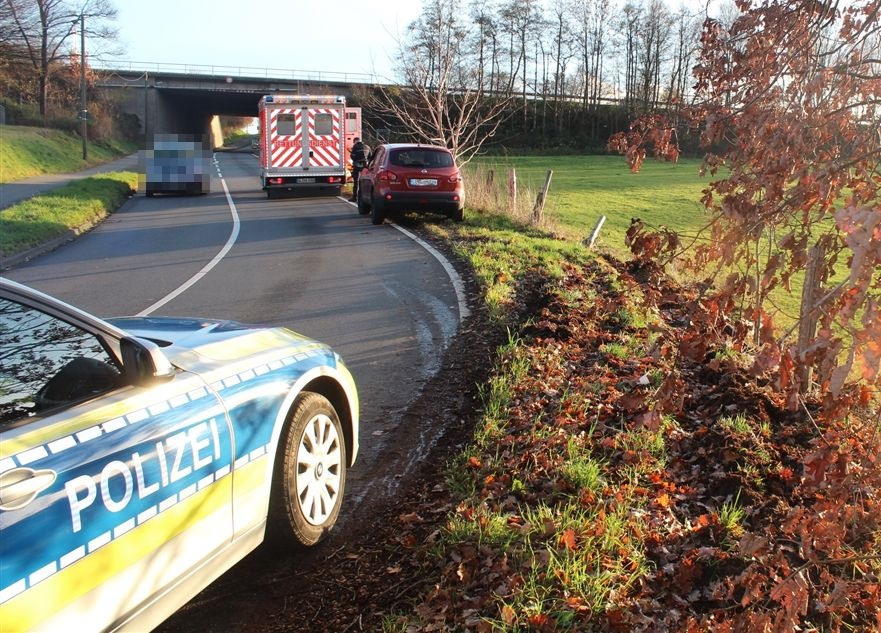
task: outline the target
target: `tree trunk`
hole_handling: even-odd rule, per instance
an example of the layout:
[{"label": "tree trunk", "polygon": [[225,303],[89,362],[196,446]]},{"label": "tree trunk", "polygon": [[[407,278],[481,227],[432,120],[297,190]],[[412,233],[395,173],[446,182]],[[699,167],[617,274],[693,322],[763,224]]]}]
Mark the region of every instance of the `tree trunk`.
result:
[{"label": "tree trunk", "polygon": [[803,394],[810,390],[812,379],[812,368],[804,361],[804,355],[815,337],[818,320],[818,315],[815,309],[815,303],[820,294],[818,271],[825,258],[825,250],[820,242],[810,249],[801,300],[800,317],[798,333],[798,355],[800,364],[798,368],[799,378],[799,391]]},{"label": "tree trunk", "polygon": [[48,80],[47,72],[43,71],[40,75],[39,80],[39,108],[40,114],[43,120],[43,125],[45,126],[47,114],[48,92],[49,81]]}]

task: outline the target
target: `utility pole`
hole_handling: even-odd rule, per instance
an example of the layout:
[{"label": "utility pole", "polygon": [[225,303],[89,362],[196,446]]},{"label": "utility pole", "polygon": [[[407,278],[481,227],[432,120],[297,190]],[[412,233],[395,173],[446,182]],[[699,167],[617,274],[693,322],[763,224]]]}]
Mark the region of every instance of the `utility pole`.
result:
[{"label": "utility pole", "polygon": [[87,134],[88,114],[87,105],[86,86],[85,65],[86,61],[85,56],[85,42],[84,13],[80,14],[81,54],[80,62],[81,70],[80,77],[81,109],[79,115],[81,122],[82,152],[83,160],[87,160],[88,156],[87,143]]},{"label": "utility pole", "polygon": [[148,86],[149,76],[149,71],[145,71],[144,76],[144,92],[143,96],[144,100],[144,117],[143,121],[144,137],[144,147],[147,148],[147,141],[150,137],[148,130],[149,104]]}]

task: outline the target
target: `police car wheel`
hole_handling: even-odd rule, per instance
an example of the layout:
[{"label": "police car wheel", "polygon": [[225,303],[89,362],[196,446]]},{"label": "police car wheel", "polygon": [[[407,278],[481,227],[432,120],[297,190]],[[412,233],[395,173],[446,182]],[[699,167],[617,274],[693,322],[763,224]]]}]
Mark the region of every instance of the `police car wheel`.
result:
[{"label": "police car wheel", "polygon": [[328,400],[319,394],[304,392],[298,398],[280,439],[281,460],[276,469],[270,520],[272,532],[270,539],[278,543],[290,542],[290,537],[307,546],[316,544],[330,531],[338,517],[344,492],[346,476],[346,450],[342,427],[338,415]]}]

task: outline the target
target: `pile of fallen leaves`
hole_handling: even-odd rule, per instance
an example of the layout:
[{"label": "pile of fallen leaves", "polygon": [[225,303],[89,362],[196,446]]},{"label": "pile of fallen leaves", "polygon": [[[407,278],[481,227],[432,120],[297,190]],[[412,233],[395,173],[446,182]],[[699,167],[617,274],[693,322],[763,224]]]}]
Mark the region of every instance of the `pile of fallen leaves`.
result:
[{"label": "pile of fallen leaves", "polygon": [[[426,535],[423,523],[437,524],[439,504],[399,515],[400,538],[430,567],[418,573],[436,573],[434,585],[409,614],[397,620],[402,630],[569,630],[726,631],[879,630],[881,623],[881,432],[877,419],[817,420],[810,402],[794,413],[752,372],[749,354],[732,348],[737,323],[723,324],[700,342],[704,358],[695,361],[682,334],[688,292],[650,274],[639,283],[629,270],[610,271],[596,265],[570,270],[560,284],[548,289],[547,302],[521,333],[520,353],[530,366],[516,384],[503,429],[470,448],[461,466],[470,473],[475,494],[451,498],[447,519]],[[601,466],[597,485],[580,486],[567,471],[574,451]]]},{"label": "pile of fallen leaves", "polygon": [[[457,344],[471,366],[492,365],[482,385],[483,411],[458,411],[456,432],[439,446],[405,496],[376,511],[376,522],[326,556],[297,586],[296,625],[284,614],[267,618],[272,630],[385,631],[876,631],[881,629],[881,431],[878,420],[855,414],[846,420],[823,419],[809,400],[799,411],[790,411],[757,369],[755,359],[736,343],[741,325],[717,314],[716,326],[700,340],[684,335],[698,297],[652,272],[597,262],[569,267],[561,280],[533,271],[526,275],[512,306],[516,327],[495,360],[472,354],[486,321],[473,320]],[[490,405],[493,393],[509,390],[505,406]]]}]

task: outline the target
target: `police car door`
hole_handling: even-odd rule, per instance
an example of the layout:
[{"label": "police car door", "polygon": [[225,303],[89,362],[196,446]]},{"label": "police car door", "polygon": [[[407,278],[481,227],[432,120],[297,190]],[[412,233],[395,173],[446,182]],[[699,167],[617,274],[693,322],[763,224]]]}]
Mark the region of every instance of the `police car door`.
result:
[{"label": "police car door", "polygon": [[[35,388],[76,356],[113,366],[116,362],[106,339],[36,308],[0,297],[0,566],[0,621],[2,630],[99,630],[116,627],[162,598],[174,584],[230,542],[231,532],[230,436],[224,410],[216,396],[195,375],[179,372],[170,381],[151,387],[119,386],[70,403],[50,401],[42,411]],[[156,613],[158,623],[168,613]]]}]

